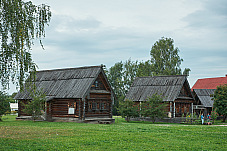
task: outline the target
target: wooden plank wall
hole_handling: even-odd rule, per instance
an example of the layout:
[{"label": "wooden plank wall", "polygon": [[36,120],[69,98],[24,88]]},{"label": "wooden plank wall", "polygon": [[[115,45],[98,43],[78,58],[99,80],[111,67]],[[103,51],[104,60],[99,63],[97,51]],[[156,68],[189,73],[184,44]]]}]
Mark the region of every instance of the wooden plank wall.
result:
[{"label": "wooden plank wall", "polygon": [[[93,117],[108,116],[108,117],[110,116],[110,112],[112,107],[112,101],[110,100],[100,100],[102,99],[98,100],[97,99],[95,100],[86,100],[85,109],[86,107],[85,113],[85,117]],[[95,109],[93,106],[95,103]],[[103,108],[101,107],[102,105],[100,104],[103,104]]]},{"label": "wooden plank wall", "polygon": [[18,103],[18,117],[23,116],[31,116],[31,115],[24,113],[23,110],[25,107],[24,108],[23,104],[28,104],[26,103],[30,100],[19,100]]},{"label": "wooden plank wall", "polygon": [[[79,104],[80,100],[78,99],[56,99],[51,102],[51,113],[53,117],[79,117]],[[68,111],[69,107],[75,108],[75,114],[68,114]],[[48,112],[49,114],[49,111]]]},{"label": "wooden plank wall", "polygon": [[[95,93],[91,93],[89,99],[86,99],[85,109],[86,107],[85,113],[85,117],[98,117],[105,116],[112,117],[112,112],[111,114],[112,109],[112,105],[111,94]],[[96,106],[94,110],[92,106],[92,104],[93,106],[95,102]],[[104,105],[104,109],[102,109],[101,105]]]}]

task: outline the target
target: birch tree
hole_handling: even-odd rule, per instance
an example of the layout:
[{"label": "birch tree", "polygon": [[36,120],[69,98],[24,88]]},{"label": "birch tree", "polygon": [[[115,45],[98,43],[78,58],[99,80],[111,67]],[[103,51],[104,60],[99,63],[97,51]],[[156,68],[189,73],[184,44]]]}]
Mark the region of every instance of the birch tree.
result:
[{"label": "birch tree", "polygon": [[0,53],[0,76],[1,84],[3,88],[7,89],[10,81],[19,84],[21,87],[25,78],[26,73],[31,71],[35,71],[36,67],[35,63],[32,60],[31,53],[31,49],[35,39],[39,39],[42,49],[43,47],[41,38],[45,37],[45,28],[49,23],[51,18],[51,14],[50,7],[44,4],[38,5],[34,5],[31,1],[15,0],[0,0],[0,46],[1,44]]}]

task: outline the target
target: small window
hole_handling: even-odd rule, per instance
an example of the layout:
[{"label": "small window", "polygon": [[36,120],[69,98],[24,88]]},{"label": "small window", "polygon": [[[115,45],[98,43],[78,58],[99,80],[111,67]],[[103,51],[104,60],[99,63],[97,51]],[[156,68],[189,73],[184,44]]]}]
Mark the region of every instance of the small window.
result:
[{"label": "small window", "polygon": [[97,103],[93,102],[92,105],[92,110],[96,110],[97,108]]},{"label": "small window", "polygon": [[90,107],[88,107],[90,111],[92,108],[92,103],[89,102],[88,105]]},{"label": "small window", "polygon": [[105,109],[105,103],[101,102],[103,103],[100,103],[100,109],[103,110]]},{"label": "small window", "polygon": [[99,84],[99,82],[97,81],[95,81],[95,87],[98,88]]}]

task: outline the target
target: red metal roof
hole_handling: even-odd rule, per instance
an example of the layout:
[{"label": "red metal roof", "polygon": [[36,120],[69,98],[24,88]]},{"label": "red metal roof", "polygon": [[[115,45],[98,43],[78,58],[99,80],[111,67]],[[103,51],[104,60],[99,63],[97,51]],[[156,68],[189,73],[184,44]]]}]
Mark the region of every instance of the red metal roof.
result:
[{"label": "red metal roof", "polygon": [[216,89],[216,87],[224,84],[227,84],[227,74],[225,77],[221,77],[211,78],[198,79],[192,88],[192,90],[195,89]]}]

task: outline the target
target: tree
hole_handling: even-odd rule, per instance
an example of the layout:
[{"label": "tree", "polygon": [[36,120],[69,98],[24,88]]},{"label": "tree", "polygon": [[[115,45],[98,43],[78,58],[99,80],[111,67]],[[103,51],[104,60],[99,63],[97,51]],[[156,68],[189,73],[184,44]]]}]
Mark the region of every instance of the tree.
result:
[{"label": "tree", "polygon": [[211,117],[213,121],[214,124],[214,122],[217,118],[218,116],[218,112],[217,114],[216,109],[213,108],[211,112]]},{"label": "tree", "polygon": [[[178,54],[180,50],[176,47],[175,49],[174,44],[174,40],[170,38],[166,38],[162,37],[159,41],[156,41],[154,45],[152,47],[150,53],[151,57],[151,61],[153,73],[153,75],[180,75],[181,73],[181,69],[180,67],[181,63],[183,60],[184,59],[180,58],[179,54]],[[190,69],[185,69],[185,74],[188,74]]]},{"label": "tree", "polygon": [[[129,59],[124,62],[121,61],[117,63],[106,71],[107,76],[110,83],[116,95],[117,100],[115,102],[113,108],[113,114],[117,116],[117,109],[119,106],[119,102],[123,101],[127,93],[133,82],[136,77],[150,76],[165,75],[182,75],[180,65],[183,60],[179,57],[178,52],[179,54],[179,49],[174,47],[173,43],[173,39],[169,38],[164,38],[164,37],[158,41],[153,45],[151,50],[150,52],[151,56],[151,60],[143,61],[140,62]],[[190,69],[186,67],[183,73],[183,74],[188,75],[189,75]]]},{"label": "tree", "polygon": [[163,101],[162,97],[159,95],[154,94],[153,96],[147,99],[147,101],[143,102],[141,106],[141,115],[145,117],[150,117],[153,123],[157,120],[156,119],[165,117],[166,115],[166,105]]},{"label": "tree", "polygon": [[29,115],[32,115],[32,119],[35,120],[41,117],[46,109],[45,108],[46,97],[44,93],[42,91],[38,91],[34,90],[34,91],[30,93],[32,100],[27,102],[27,103],[22,104],[24,107],[23,112],[24,112]]},{"label": "tree", "polygon": [[123,86],[124,91],[123,95],[126,95],[132,84],[136,76],[136,75],[138,68],[138,63],[136,60],[135,62],[130,59],[126,60],[128,61],[125,61],[123,68],[123,76],[122,81],[123,79],[124,88]]},{"label": "tree", "polygon": [[222,85],[218,86],[214,93],[214,103],[213,105],[216,110],[218,114],[223,116],[223,121],[224,123],[227,115],[227,84]]},{"label": "tree", "polygon": [[152,76],[153,76],[153,75],[152,71],[153,73],[151,61],[149,60],[148,60],[144,62],[139,62],[138,67],[136,74],[137,77]]},{"label": "tree", "polygon": [[109,70],[106,70],[106,74],[109,82],[115,93],[117,99],[114,100],[113,111],[113,115],[117,115],[118,113],[117,114],[117,109],[119,106],[119,100],[123,100],[124,99],[123,94],[124,93],[122,87],[123,89],[123,84],[122,80],[123,72],[122,74],[123,68],[123,63],[121,62],[117,62],[119,63],[115,63],[114,67],[113,65]]},{"label": "tree", "polygon": [[35,71],[36,66],[32,60],[30,51],[35,39],[39,39],[41,46],[43,47],[41,39],[45,36],[45,27],[49,24],[51,16],[51,12],[49,6],[43,4],[36,6],[31,1],[25,2],[22,0],[0,0],[0,37],[1,41],[0,42],[1,46],[0,51],[0,76],[1,84],[3,88],[7,88],[10,81],[15,82],[21,86],[22,86],[25,78],[26,73],[31,71]]},{"label": "tree", "polygon": [[129,122],[130,120],[130,118],[134,118],[139,116],[139,106],[134,103],[134,102],[130,100],[126,100],[122,102],[120,102],[119,106],[119,110],[122,117],[125,118],[126,116],[126,121]]},{"label": "tree", "polygon": [[106,72],[108,80],[110,83],[117,97],[121,96],[124,93],[122,88],[123,86],[122,78],[123,76],[123,64],[122,62],[118,62],[108,70]]},{"label": "tree", "polygon": [[10,113],[10,107],[8,99],[8,97],[5,93],[0,91],[0,121],[3,121],[1,119],[2,115],[6,113],[8,110]]},{"label": "tree", "polygon": [[131,59],[126,60],[128,61],[123,62],[121,61],[117,63],[115,63],[115,65],[108,70],[106,72],[108,80],[110,83],[116,95],[116,99],[117,98],[114,103],[113,110],[113,114],[115,115],[119,114],[117,112],[117,108],[119,108],[119,102],[122,102],[124,99],[133,81],[136,76],[136,74],[138,66],[137,61],[131,61]]}]

